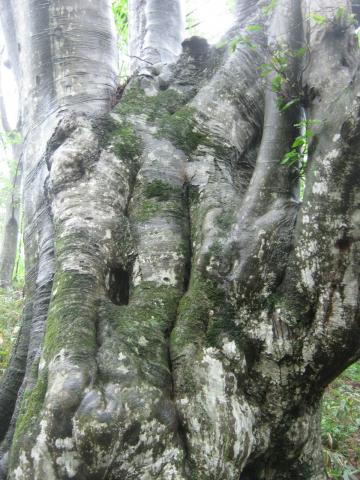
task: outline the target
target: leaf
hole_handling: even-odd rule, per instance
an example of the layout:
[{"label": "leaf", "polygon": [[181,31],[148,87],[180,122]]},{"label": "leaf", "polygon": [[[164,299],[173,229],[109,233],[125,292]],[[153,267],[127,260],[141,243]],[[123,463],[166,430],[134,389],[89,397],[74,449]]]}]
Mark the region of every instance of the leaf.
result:
[{"label": "leaf", "polygon": [[306,145],[306,139],[304,137],[300,136],[296,138],[292,145],[292,147],[293,149],[304,145],[305,143]]},{"label": "leaf", "polygon": [[255,24],[251,25],[248,25],[246,28],[247,31],[250,32],[257,32],[262,30],[263,28],[263,26],[259,24]]},{"label": "leaf", "polygon": [[280,163],[282,164],[280,165],[285,165],[290,166],[300,160],[300,154],[295,150],[290,150],[290,151],[286,153]]},{"label": "leaf", "polygon": [[273,65],[269,63],[263,63],[265,64],[261,64],[259,68],[260,68],[260,75],[261,77],[265,77],[269,75],[274,69],[273,70]]},{"label": "leaf", "polygon": [[272,87],[272,91],[276,93],[279,93],[281,89],[282,79],[282,77],[278,74],[279,75],[275,75],[271,83]]},{"label": "leaf", "polygon": [[312,20],[316,23],[323,25],[327,23],[327,18],[325,16],[315,13],[311,13],[310,16]]},{"label": "leaf", "polygon": [[7,132],[0,132],[0,136],[6,145],[12,145],[19,144],[22,142],[22,138],[21,133],[15,130]]},{"label": "leaf", "polygon": [[269,4],[262,9],[264,15],[268,15],[276,8],[278,1],[279,0],[270,0]]},{"label": "leaf", "polygon": [[237,36],[237,38],[233,39],[230,43],[229,45],[232,52],[234,52],[236,50],[237,46],[240,42],[240,40]]},{"label": "leaf", "polygon": [[295,104],[297,104],[299,102],[299,98],[295,98],[291,100],[284,105],[282,106],[280,110],[283,111],[287,110],[288,109]]},{"label": "leaf", "polygon": [[293,56],[297,58],[300,57],[304,56],[307,51],[307,48],[306,47],[302,47],[298,49],[293,52]]},{"label": "leaf", "polygon": [[255,50],[257,49],[257,45],[253,42],[251,40],[249,36],[244,36],[240,38],[240,43],[241,43],[250,48],[253,50]]},{"label": "leaf", "polygon": [[337,20],[341,20],[346,14],[345,8],[343,7],[339,7],[336,12],[335,17]]}]

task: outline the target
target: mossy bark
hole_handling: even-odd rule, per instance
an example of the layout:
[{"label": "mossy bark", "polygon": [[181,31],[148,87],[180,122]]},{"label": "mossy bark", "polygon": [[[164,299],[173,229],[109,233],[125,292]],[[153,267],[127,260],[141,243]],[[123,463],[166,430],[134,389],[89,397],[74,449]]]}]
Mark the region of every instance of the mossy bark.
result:
[{"label": "mossy bark", "polygon": [[[318,480],[324,479],[319,435],[319,403],[325,385],[359,355],[358,290],[359,231],[357,158],[358,144],[358,53],[354,46],[346,50],[351,60],[339,81],[322,81],[317,69],[333,35],[333,21],[313,27],[319,31],[313,37],[297,0],[282,0],[264,16],[263,2],[253,2],[251,11],[239,2],[239,29],[262,22],[261,32],[256,32],[257,50],[241,43],[234,52],[213,47],[197,37],[184,42],[182,55],[175,64],[149,68],[146,74],[133,78],[118,105],[97,114],[73,108],[48,122],[40,162],[28,166],[29,187],[35,184],[39,195],[27,209],[28,306],[21,352],[28,352],[24,379],[2,449],[4,470],[8,465],[8,479],[79,479]],[[305,63],[309,86],[318,92],[307,107],[311,117],[332,124],[319,128],[319,141],[311,146],[304,202],[298,200],[296,171],[279,163],[292,144],[301,112],[297,105],[285,113],[278,110],[276,97],[258,71],[279,39],[293,50],[306,36],[313,44],[313,65]],[[304,66],[300,60],[289,61],[287,78],[298,78]],[[342,33],[342,42],[353,45],[351,26]],[[327,109],[319,99],[329,95],[335,100]],[[39,225],[43,234],[38,245]],[[34,151],[31,142],[26,155]],[[347,165],[341,170],[340,157]]]}]

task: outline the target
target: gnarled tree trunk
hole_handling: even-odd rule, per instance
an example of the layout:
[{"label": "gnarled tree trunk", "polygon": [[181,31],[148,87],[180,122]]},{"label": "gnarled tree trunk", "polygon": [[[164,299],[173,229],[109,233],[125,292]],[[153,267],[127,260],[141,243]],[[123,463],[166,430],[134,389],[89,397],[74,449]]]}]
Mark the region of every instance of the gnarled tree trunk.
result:
[{"label": "gnarled tree trunk", "polygon": [[[26,144],[24,151],[27,272],[27,301],[21,333],[0,394],[3,475],[11,479],[167,479],[236,480],[324,479],[319,432],[319,403],[324,387],[359,356],[359,130],[359,50],[352,23],[350,3],[331,0],[279,0],[274,8],[264,8],[264,1],[239,2],[237,24],[228,39],[239,38],[235,51],[214,48],[198,37],[186,40],[177,63],[155,66],[132,79],[120,102],[109,113],[114,77],[109,2],[102,0],[95,10],[91,0],[56,0],[50,4],[27,2],[17,28],[25,95]],[[315,134],[310,141],[304,200],[300,202],[297,167],[281,166],[280,161],[291,149],[305,110]],[[286,58],[285,65],[271,64],[270,81],[262,79],[258,68],[269,61],[269,52]],[[175,23],[156,11],[157,30]],[[275,69],[280,68],[280,88],[274,89]]]}]

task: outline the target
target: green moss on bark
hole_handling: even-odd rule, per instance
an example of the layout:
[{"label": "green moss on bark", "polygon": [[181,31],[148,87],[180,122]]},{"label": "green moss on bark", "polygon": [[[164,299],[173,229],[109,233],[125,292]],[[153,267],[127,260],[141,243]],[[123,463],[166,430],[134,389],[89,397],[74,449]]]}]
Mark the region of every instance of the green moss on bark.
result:
[{"label": "green moss on bark", "polygon": [[151,385],[160,388],[171,388],[171,377],[169,369],[168,346],[168,337],[175,321],[178,303],[182,293],[178,288],[173,286],[159,285],[153,282],[144,282],[135,288],[128,305],[119,307],[113,305],[108,302],[102,305],[102,315],[106,315],[117,337],[117,343],[125,354],[131,358],[131,364],[136,366],[139,377]]},{"label": "green moss on bark", "polygon": [[182,206],[183,201],[182,188],[174,186],[161,180],[157,179],[153,181],[139,185],[134,193],[134,196],[130,212],[131,217],[136,221],[145,222],[156,216],[175,218],[179,223],[183,223],[184,219],[184,212]]},{"label": "green moss on bark", "polygon": [[129,158],[133,160],[140,156],[142,148],[141,142],[134,128],[130,123],[124,122],[121,126],[113,131],[111,135],[115,153],[119,158]]},{"label": "green moss on bark", "polygon": [[38,430],[39,422],[39,415],[43,407],[45,397],[47,388],[47,373],[44,371],[39,377],[35,386],[33,389],[25,390],[21,404],[19,416],[16,423],[16,428],[14,434],[11,452],[10,464],[10,468],[17,463],[20,449],[27,441],[31,442]]},{"label": "green moss on bark", "polygon": [[195,150],[200,143],[208,143],[207,136],[199,130],[196,118],[196,109],[192,107],[184,105],[186,101],[185,96],[172,89],[161,91],[156,95],[152,96],[147,96],[142,89],[137,81],[132,86],[127,89],[121,101],[115,110],[119,114],[123,117],[127,117],[132,115],[144,117],[146,121],[152,123],[158,128],[157,135],[160,138],[167,138],[176,146],[188,154]]},{"label": "green moss on bark", "polygon": [[[96,346],[94,320],[96,315],[96,308],[94,294],[96,291],[96,279],[90,275],[66,271],[59,271],[56,276],[54,283],[52,299],[50,306],[45,337],[44,344],[44,355],[49,360],[62,349],[64,349],[78,358],[86,358],[94,352]],[[79,296],[79,292],[83,293]]]}]

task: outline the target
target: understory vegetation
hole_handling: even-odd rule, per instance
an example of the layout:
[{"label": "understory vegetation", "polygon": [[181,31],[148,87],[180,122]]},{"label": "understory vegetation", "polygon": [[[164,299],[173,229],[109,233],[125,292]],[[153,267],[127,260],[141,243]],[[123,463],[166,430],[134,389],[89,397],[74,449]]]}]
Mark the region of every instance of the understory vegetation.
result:
[{"label": "understory vegetation", "polygon": [[18,284],[10,289],[6,289],[0,288],[0,380],[4,372],[10,356],[11,350],[16,338],[19,327],[23,304],[23,292],[21,284]]},{"label": "understory vegetation", "polygon": [[322,426],[322,436],[326,469],[330,479],[356,480],[360,478],[360,361],[350,367],[328,387],[323,399],[321,428]]}]

